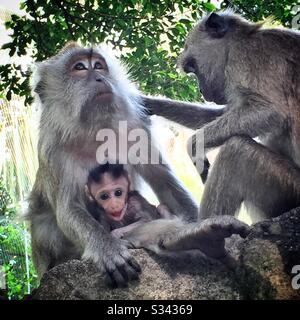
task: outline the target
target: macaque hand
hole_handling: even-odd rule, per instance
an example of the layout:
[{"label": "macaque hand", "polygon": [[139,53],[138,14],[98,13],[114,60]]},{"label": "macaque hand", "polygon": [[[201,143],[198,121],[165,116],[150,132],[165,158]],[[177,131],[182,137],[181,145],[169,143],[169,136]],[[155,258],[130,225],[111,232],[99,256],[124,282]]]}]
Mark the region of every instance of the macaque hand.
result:
[{"label": "macaque hand", "polygon": [[170,211],[168,207],[166,205],[160,204],[157,207],[157,211],[160,217],[160,218],[165,219],[172,219],[174,216]]},{"label": "macaque hand", "polygon": [[110,238],[99,244],[94,245],[84,252],[83,259],[93,261],[99,267],[102,274],[104,274],[104,279],[106,284],[111,287],[126,287],[129,280],[137,280],[141,271],[140,266],[130,254],[128,248],[127,242],[110,236]]},{"label": "macaque hand", "polygon": [[111,235],[115,237],[115,238],[122,239],[124,236],[126,232],[127,231],[123,230],[123,228],[119,228],[115,229],[111,231]]},{"label": "macaque hand", "polygon": [[197,148],[197,143],[201,143],[201,140],[197,141],[197,139],[203,139],[200,134],[201,131],[198,132],[188,139],[187,145],[188,153],[193,163],[201,177],[203,184],[206,182],[209,171],[210,165],[209,161],[206,156],[202,147]]}]

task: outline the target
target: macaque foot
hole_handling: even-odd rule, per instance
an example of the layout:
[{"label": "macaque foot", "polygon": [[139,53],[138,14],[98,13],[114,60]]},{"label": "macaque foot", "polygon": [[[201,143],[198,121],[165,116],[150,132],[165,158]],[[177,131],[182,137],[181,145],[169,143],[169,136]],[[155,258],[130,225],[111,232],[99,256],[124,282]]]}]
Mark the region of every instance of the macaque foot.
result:
[{"label": "macaque foot", "polygon": [[244,223],[231,216],[218,216],[209,218],[196,223],[186,225],[177,235],[164,241],[161,245],[167,250],[185,250],[198,249],[209,257],[230,262],[230,258],[225,248],[225,239],[235,234],[237,234],[244,238],[249,234],[250,228]]}]

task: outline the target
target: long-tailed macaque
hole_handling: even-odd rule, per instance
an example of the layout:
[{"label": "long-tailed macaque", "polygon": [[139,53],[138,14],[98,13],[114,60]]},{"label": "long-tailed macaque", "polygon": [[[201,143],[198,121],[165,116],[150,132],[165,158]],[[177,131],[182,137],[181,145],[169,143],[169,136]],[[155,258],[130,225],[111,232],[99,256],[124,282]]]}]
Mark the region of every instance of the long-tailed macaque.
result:
[{"label": "long-tailed macaque", "polygon": [[[218,109],[201,106],[198,110],[191,104],[149,97],[145,97],[144,102],[149,111],[192,128],[203,130],[205,150],[222,146],[206,183],[199,213],[199,220],[218,215],[235,215],[243,202],[261,217],[274,217],[300,205],[300,32],[279,28],[263,28],[261,24],[254,24],[243,19],[239,16],[228,12],[213,13],[203,18],[188,35],[184,49],[179,59],[179,64],[185,72],[196,75],[200,89],[205,99],[226,106]],[[195,146],[196,133],[188,144]]]},{"label": "long-tailed macaque", "polygon": [[150,221],[161,218],[171,218],[172,215],[166,206],[162,204],[156,207],[148,202],[138,191],[130,189],[131,182],[128,173],[121,164],[107,164],[97,166],[89,174],[86,186],[86,192],[89,203],[89,210],[96,220],[117,238],[121,238],[137,227]]},{"label": "long-tailed macaque", "polygon": [[[70,44],[53,57],[38,64],[34,76],[33,88],[41,105],[40,131],[38,145],[39,166],[34,186],[30,197],[28,217],[31,226],[33,261],[40,277],[48,270],[60,263],[73,258],[80,258],[93,261],[106,276],[108,283],[118,286],[126,285],[127,281],[138,277],[141,268],[131,256],[127,247],[128,242],[114,237],[108,232],[89,213],[86,205],[84,188],[90,170],[99,164],[98,158],[113,163],[124,161],[131,177],[139,175],[152,187],[160,202],[165,203],[172,213],[188,221],[196,220],[197,207],[189,194],[175,176],[164,160],[151,136],[150,124],[143,107],[139,91],[129,80],[125,70],[116,59],[101,48],[83,48],[75,44]],[[111,146],[122,138],[126,142],[118,146],[114,152],[104,152],[100,147],[106,147],[106,141],[104,137],[111,136],[116,139],[107,143]],[[134,144],[133,137],[136,132],[140,133],[143,139],[138,160],[131,148]],[[160,161],[152,163],[153,153]],[[126,123],[126,128],[120,125]],[[108,157],[102,159],[103,155]],[[143,149],[148,145],[148,149]]]}]

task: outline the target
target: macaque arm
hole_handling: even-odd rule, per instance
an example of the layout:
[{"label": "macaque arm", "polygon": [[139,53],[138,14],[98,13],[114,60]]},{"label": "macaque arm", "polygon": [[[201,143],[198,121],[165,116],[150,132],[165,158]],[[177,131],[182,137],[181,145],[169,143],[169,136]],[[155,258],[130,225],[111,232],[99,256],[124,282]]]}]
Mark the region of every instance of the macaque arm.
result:
[{"label": "macaque arm", "polygon": [[[174,215],[181,216],[188,221],[195,221],[198,214],[198,209],[197,205],[191,197],[189,193],[182,184],[174,175],[171,170],[167,164],[139,165],[134,166],[136,170],[151,187],[157,196],[159,201],[167,205],[167,206]],[[160,156],[161,160],[162,158],[161,154]]]},{"label": "macaque arm", "polygon": [[218,117],[223,114],[225,108],[219,109],[215,108],[204,107],[204,105],[196,104],[168,99],[148,96],[142,96],[143,103],[146,108],[146,112],[150,115],[158,115],[187,127],[195,130],[200,128],[204,125],[214,120]]},{"label": "macaque arm", "polygon": [[86,260],[91,260],[99,267],[100,271],[105,272],[105,281],[112,286],[125,286],[128,279],[137,279],[140,268],[136,261],[130,255],[125,243],[122,240],[114,238],[91,216],[80,201],[70,195],[68,188],[63,188],[58,198],[57,207],[57,221],[58,225],[68,239],[82,249],[83,254],[82,258]]},{"label": "macaque arm", "polygon": [[57,222],[59,226],[63,231],[65,235],[68,239],[74,243],[78,243],[83,250],[88,250],[89,244],[94,242],[97,235],[102,241],[109,237],[108,233],[102,226],[102,225],[95,220],[84,207],[83,205],[71,203],[72,202],[68,203],[58,204],[57,211]]},{"label": "macaque arm", "polygon": [[111,231],[111,234],[117,238],[122,238],[127,233],[132,231],[139,226],[147,222],[145,221],[140,220],[138,221],[123,227],[115,229]]},{"label": "macaque arm", "polygon": [[[212,122],[203,127],[204,135],[204,145],[205,149],[213,148],[221,145],[231,137],[239,135],[252,137],[253,138],[269,132],[275,128],[281,128],[284,124],[284,117],[277,113],[269,102],[264,100],[261,96],[252,94],[251,99],[244,100],[244,103],[240,105],[229,106],[228,111]],[[192,143],[194,145],[197,132],[192,138]]]},{"label": "macaque arm", "polygon": [[[204,155],[211,148],[217,147],[223,144],[229,139],[234,136],[245,136],[254,138],[278,128],[282,128],[285,124],[284,117],[275,111],[268,101],[264,100],[260,95],[256,95],[253,93],[252,95],[248,94],[247,99],[241,100],[238,105],[233,105],[228,107],[228,111],[196,132],[188,141],[188,152],[193,162],[201,175],[203,181],[205,181],[208,171],[208,162]],[[202,150],[196,150],[199,142],[204,145],[204,154]],[[203,166],[199,166],[200,161],[204,161],[204,170],[202,170]],[[201,173],[199,168],[201,168]]]}]

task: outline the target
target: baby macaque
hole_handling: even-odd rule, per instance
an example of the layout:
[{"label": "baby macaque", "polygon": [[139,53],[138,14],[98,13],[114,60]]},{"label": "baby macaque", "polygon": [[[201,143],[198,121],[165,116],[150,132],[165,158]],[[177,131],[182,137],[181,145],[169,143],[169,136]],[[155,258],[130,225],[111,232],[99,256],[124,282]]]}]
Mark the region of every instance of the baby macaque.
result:
[{"label": "baby macaque", "polygon": [[115,237],[122,238],[126,233],[130,232],[138,226],[145,223],[156,219],[163,218],[169,219],[173,216],[165,205],[161,204],[157,207],[151,204],[137,191],[130,191],[130,185],[131,185],[129,176],[123,165],[106,163],[97,167],[90,172],[87,183],[85,187],[86,192],[89,202],[90,213],[102,224],[104,228],[112,233]]}]

